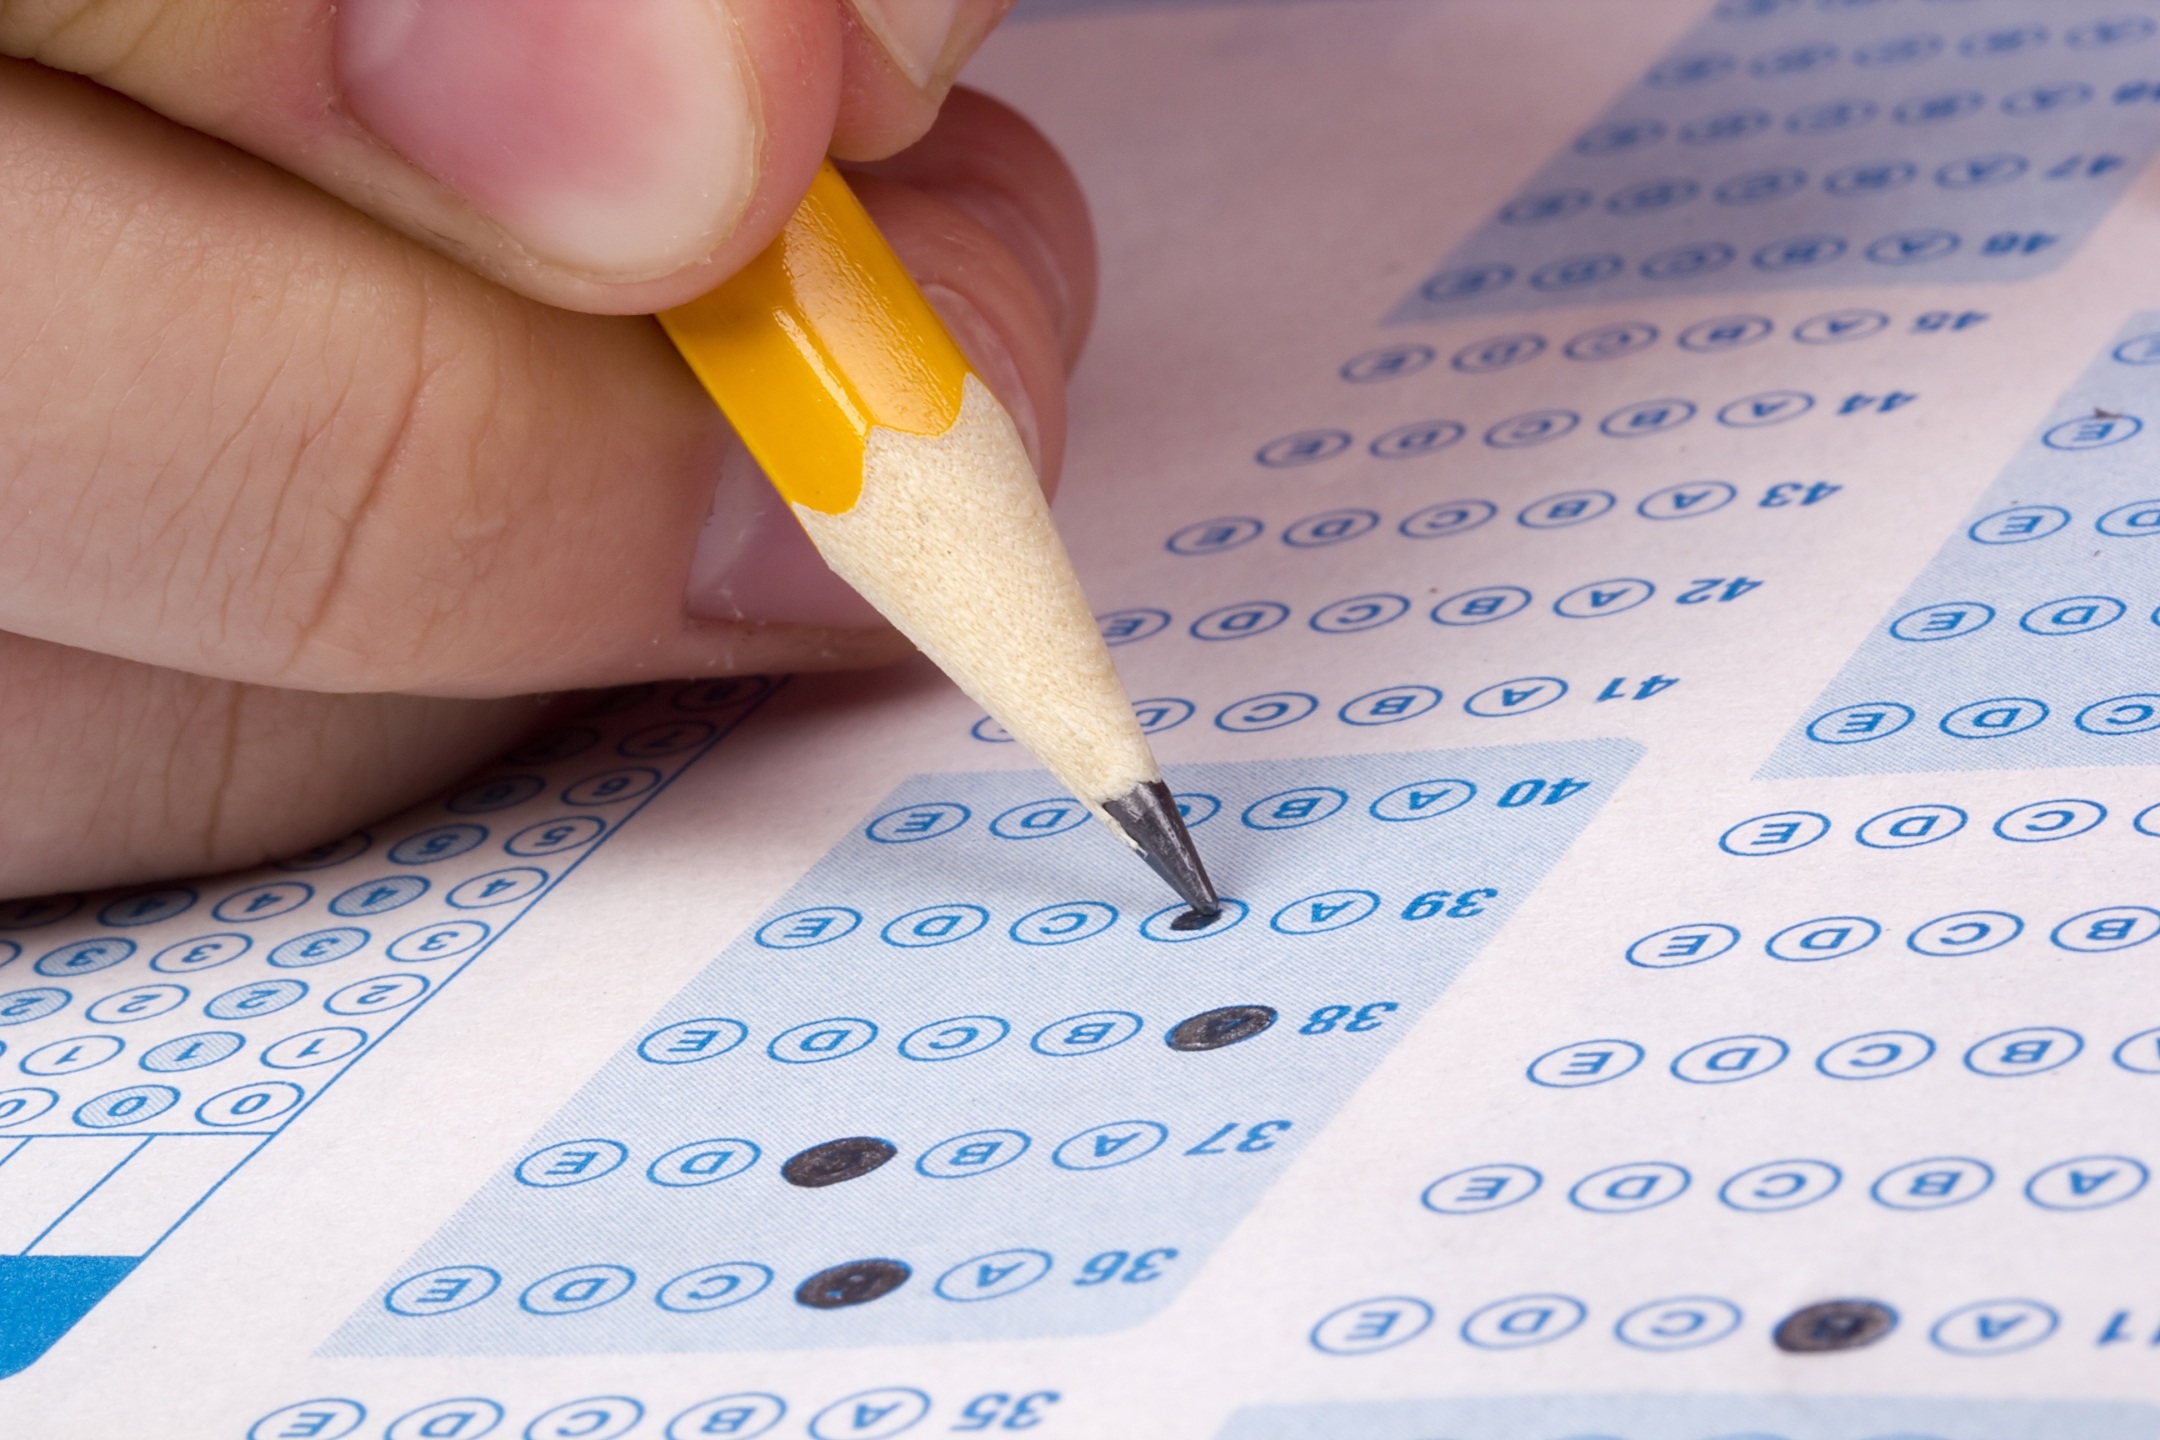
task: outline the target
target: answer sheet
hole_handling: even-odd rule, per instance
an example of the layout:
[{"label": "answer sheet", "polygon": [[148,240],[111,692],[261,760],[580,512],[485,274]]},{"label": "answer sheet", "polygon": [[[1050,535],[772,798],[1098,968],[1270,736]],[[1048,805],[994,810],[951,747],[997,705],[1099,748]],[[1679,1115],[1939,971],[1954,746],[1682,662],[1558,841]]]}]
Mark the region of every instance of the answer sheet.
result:
[{"label": "answer sheet", "polygon": [[1070,156],[1095,203],[1105,271],[1058,515],[1127,683],[1229,905],[1221,925],[1176,932],[1167,892],[924,664],[864,676],[674,682],[617,694],[427,806],[259,872],[0,909],[0,1435],[225,1440],[879,1440],[900,1434],[1263,1440],[2157,1440],[2160,1417],[2160,583],[2160,185],[2160,0],[1336,0],[1123,6],[1051,1],[1016,15],[967,73],[1032,116]]}]

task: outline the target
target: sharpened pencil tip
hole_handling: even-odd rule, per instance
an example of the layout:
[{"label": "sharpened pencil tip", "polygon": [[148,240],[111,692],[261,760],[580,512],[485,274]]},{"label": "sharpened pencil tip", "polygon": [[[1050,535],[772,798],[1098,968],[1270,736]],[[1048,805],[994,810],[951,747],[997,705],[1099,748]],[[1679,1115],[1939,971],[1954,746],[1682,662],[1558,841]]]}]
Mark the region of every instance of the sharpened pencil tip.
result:
[{"label": "sharpened pencil tip", "polygon": [[1171,922],[1175,930],[1204,929],[1222,914],[1222,906],[1167,784],[1159,780],[1140,783],[1124,795],[1105,802],[1104,808],[1155,871],[1190,908],[1189,913]]}]

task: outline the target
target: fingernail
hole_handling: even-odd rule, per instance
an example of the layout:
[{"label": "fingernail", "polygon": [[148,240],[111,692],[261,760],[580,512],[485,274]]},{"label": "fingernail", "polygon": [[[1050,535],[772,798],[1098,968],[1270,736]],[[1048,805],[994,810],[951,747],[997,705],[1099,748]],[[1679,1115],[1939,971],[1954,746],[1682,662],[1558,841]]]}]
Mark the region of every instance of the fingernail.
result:
[{"label": "fingernail", "polygon": [[926,88],[941,71],[955,71],[966,53],[948,56],[969,0],[852,0],[856,13],[902,71],[916,86]]},{"label": "fingernail", "polygon": [[825,565],[802,528],[739,440],[731,440],[710,511],[694,551],[684,607],[692,618],[863,629],[886,625],[875,610]]},{"label": "fingernail", "polygon": [[1009,412],[1031,461],[1040,473],[1042,463],[1039,422],[1030,393],[1004,339],[981,310],[963,293],[932,281],[921,286],[924,295],[941,318],[970,364]]},{"label": "fingernail", "polygon": [[336,71],[349,111],[387,145],[474,204],[539,258],[606,280],[631,280],[663,275],[703,257],[729,232],[755,187],[759,123],[745,59],[725,7],[713,0],[340,0],[336,12]]},{"label": "fingernail", "polygon": [[1048,309],[1061,346],[1071,352],[1077,313],[1072,285],[1058,252],[1028,209],[1008,195],[985,186],[943,188],[935,193],[990,231],[1008,249],[1023,268]]}]

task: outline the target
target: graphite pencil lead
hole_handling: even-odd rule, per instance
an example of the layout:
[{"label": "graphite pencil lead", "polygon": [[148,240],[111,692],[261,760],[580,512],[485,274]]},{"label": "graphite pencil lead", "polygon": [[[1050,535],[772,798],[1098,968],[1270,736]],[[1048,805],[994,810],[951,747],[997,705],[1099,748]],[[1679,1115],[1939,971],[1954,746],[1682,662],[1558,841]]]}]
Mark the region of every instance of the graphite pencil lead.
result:
[{"label": "graphite pencil lead", "polygon": [[1148,864],[1189,907],[1189,913],[1171,923],[1176,930],[1202,929],[1220,917],[1223,908],[1172,794],[1163,780],[1142,782],[1124,794],[1104,802],[1103,808]]}]

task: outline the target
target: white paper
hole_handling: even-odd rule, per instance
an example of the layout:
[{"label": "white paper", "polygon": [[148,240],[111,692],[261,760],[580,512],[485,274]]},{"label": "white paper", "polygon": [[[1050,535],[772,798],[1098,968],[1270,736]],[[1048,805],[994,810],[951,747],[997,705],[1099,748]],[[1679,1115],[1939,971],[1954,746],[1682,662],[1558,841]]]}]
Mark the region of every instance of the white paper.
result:
[{"label": "white paper", "polygon": [[[2141,540],[2160,528],[2160,217],[2145,162],[2160,136],[2160,6],[2149,0],[1315,0],[1271,5],[1050,6],[1013,20],[968,73],[1036,118],[1082,174],[1104,243],[1104,310],[1078,377],[1061,525],[1237,923],[1190,939],[1162,930],[1160,887],[932,671],[665,686],[624,696],[432,804],[287,866],[136,893],[14,905],[0,922],[0,1434],[306,1440],[989,1434],[1225,1440],[1724,1440],[2146,1440],[2160,1433],[2156,1248],[2160,802],[2160,598]],[[1887,1333],[1854,1348],[1793,1352],[1772,1337],[1794,1313],[1830,1300]],[[835,1139],[863,1173],[818,1187],[784,1179],[791,1157]]]}]

